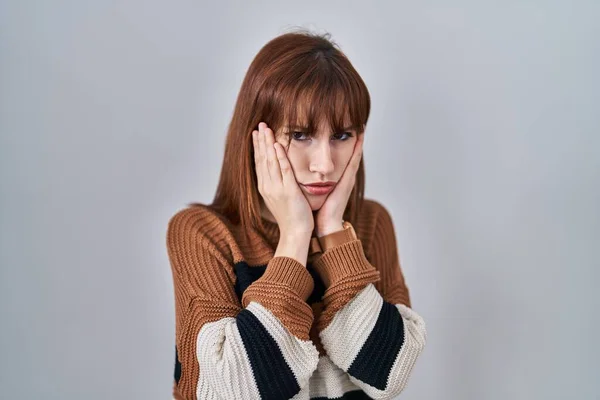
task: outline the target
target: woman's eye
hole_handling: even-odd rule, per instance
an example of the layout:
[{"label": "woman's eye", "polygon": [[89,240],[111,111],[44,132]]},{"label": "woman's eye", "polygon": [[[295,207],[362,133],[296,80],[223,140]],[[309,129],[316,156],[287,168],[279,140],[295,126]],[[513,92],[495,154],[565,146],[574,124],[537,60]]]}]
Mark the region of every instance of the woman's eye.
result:
[{"label": "woman's eye", "polygon": [[[349,138],[353,136],[351,132],[341,132],[333,135],[332,136],[335,140],[339,140],[344,141],[348,140]],[[291,137],[295,140],[302,141],[308,140],[300,138],[307,133],[301,132],[293,132]]]},{"label": "woman's eye", "polygon": [[346,135],[346,137],[345,138],[341,138],[338,136],[338,140],[344,141],[350,139],[348,138],[352,137],[352,133],[350,132],[342,132],[334,135],[332,136],[340,135]]},{"label": "woman's eye", "polygon": [[302,132],[294,132],[292,133],[292,137],[295,141],[296,140],[302,141],[306,139],[301,139],[296,136],[297,134],[302,135],[306,134]]}]

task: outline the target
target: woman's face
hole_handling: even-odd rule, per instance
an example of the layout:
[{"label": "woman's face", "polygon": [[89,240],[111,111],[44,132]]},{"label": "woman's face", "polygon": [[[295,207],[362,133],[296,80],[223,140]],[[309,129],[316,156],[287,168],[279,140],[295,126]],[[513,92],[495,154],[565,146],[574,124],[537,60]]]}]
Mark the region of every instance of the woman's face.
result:
[{"label": "woman's face", "polygon": [[292,132],[289,140],[286,132],[290,131],[286,126],[276,132],[276,141],[282,144],[284,148],[288,148],[287,156],[290,161],[296,180],[309,203],[313,211],[320,209],[328,195],[310,193],[307,188],[302,185],[331,181],[337,183],[341,178],[353,152],[357,138],[357,134],[355,130],[348,129],[341,132],[332,133],[325,121],[322,122],[314,136],[310,137],[302,132]]}]

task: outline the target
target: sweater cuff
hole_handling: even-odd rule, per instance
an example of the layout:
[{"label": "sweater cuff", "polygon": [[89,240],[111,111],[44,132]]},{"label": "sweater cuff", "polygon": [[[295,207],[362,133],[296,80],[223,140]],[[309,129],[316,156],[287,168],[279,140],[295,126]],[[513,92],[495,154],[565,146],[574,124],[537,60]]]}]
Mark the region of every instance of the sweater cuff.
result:
[{"label": "sweater cuff", "polygon": [[359,279],[368,275],[380,274],[369,262],[366,258],[360,239],[356,239],[335,246],[329,249],[313,262],[313,268],[317,271],[326,287],[330,287],[341,281],[351,278],[351,280]]},{"label": "sweater cuff", "polygon": [[314,282],[312,277],[305,266],[294,258],[283,256],[276,256],[269,262],[264,274],[262,275],[261,280],[277,282],[291,287],[297,294],[301,298],[306,301],[314,289]]},{"label": "sweater cuff", "polygon": [[243,307],[247,307],[252,301],[256,301],[272,312],[291,333],[302,340],[309,340],[309,332],[314,320],[314,316],[311,308],[306,301],[313,289],[314,285],[313,278],[303,265],[293,258],[278,255],[270,260],[265,271],[262,276],[251,284],[243,293],[241,303]]}]

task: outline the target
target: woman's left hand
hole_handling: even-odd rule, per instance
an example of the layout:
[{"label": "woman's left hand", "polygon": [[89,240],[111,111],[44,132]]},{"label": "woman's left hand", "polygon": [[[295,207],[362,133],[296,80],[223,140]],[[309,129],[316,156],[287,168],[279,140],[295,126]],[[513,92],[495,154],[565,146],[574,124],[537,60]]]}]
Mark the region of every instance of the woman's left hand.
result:
[{"label": "woman's left hand", "polygon": [[362,156],[364,137],[364,133],[360,133],[357,138],[352,156],[334,190],[327,197],[324,204],[317,212],[315,218],[315,228],[318,238],[336,231],[342,230],[342,220],[348,201],[356,180],[356,174],[358,170]]}]

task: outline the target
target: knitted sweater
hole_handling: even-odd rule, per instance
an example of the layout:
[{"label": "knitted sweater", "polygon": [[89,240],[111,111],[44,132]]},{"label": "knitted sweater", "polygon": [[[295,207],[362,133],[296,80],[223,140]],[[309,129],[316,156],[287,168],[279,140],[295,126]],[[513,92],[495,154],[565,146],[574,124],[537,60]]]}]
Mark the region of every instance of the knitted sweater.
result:
[{"label": "knitted sweater", "polygon": [[267,231],[264,235],[253,230],[247,239],[242,233],[240,226],[231,224],[226,218],[204,205],[190,206],[179,211],[169,220],[166,241],[174,282],[176,326],[175,366],[173,399],[392,399],[403,390],[413,367],[426,342],[425,322],[411,307],[408,290],[401,270],[392,220],[386,209],[374,200],[365,199],[362,213],[354,225],[358,240],[348,239],[309,259],[306,266],[293,258],[274,255],[279,239],[278,224],[264,219]]}]

